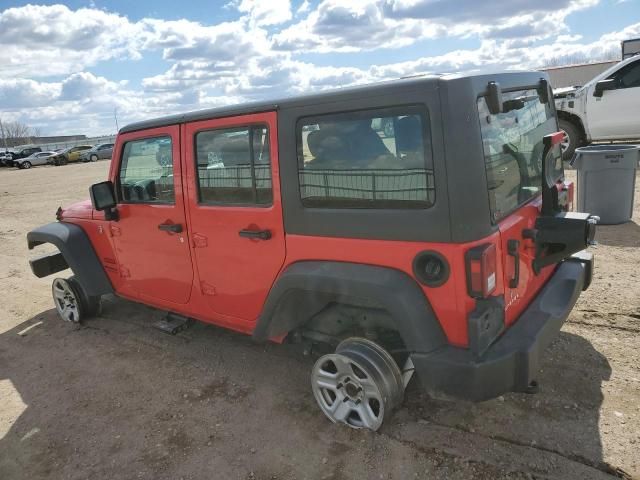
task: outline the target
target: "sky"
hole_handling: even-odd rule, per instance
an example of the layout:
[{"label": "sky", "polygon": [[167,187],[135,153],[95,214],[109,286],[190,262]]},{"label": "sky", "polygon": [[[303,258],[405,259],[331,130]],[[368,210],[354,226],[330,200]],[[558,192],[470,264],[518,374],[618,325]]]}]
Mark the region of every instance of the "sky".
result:
[{"label": "sky", "polygon": [[70,0],[64,3],[48,2],[35,3],[0,0],[0,121],[18,121],[39,129],[40,135],[109,135],[127,123],[159,116],[255,100],[268,99],[419,74],[535,69],[555,61],[574,58],[600,59],[619,52],[621,40],[640,37],[640,0],[182,0]]}]

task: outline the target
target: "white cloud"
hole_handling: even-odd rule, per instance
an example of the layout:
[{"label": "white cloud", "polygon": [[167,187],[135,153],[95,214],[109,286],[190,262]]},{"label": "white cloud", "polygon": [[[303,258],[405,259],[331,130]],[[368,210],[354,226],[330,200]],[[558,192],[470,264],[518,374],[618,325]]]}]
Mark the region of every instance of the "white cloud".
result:
[{"label": "white cloud", "polygon": [[290,0],[240,0],[236,8],[241,12],[247,14],[248,18],[251,23],[259,26],[274,25],[283,23],[291,19],[292,17]]},{"label": "white cloud", "polygon": [[31,79],[17,78],[19,79],[6,79],[0,78],[0,107],[4,110],[9,110],[40,107],[47,106],[56,100],[60,96],[61,87],[61,83],[40,83]]},{"label": "white cloud", "polygon": [[[209,25],[189,20],[167,20],[148,18],[132,21],[122,15],[91,8],[72,10],[65,6],[29,6],[0,10],[0,109],[4,120],[21,120],[42,128],[43,133],[105,133],[113,130],[113,111],[117,108],[120,124],[160,115],[255,99],[280,97],[308,91],[357,84],[422,73],[536,68],[561,54],[579,54],[592,58],[618,46],[621,39],[640,37],[640,22],[604,35],[595,42],[585,43],[564,21],[572,12],[592,6],[598,0],[498,0],[490,9],[480,2],[465,0],[455,4],[444,0],[322,0],[316,4],[306,1],[298,3],[294,18],[290,1],[235,0],[229,5],[238,15],[235,20]],[[459,49],[440,55],[427,55],[400,62],[379,62],[370,66],[332,66],[328,55],[323,57],[322,66],[310,61],[309,52],[351,52],[386,49],[381,58],[394,58],[388,50],[431,39],[464,38],[476,40],[477,48]],[[168,67],[163,73],[153,74],[132,85],[90,72],[93,66],[106,60],[121,59],[124,66],[149,52],[160,52]]]},{"label": "white cloud", "polygon": [[135,58],[139,56],[137,42],[142,32],[140,26],[132,23],[123,16],[89,8],[83,8],[74,11],[63,5],[43,6],[28,5],[18,8],[11,8],[0,12],[0,64],[5,74],[17,76],[26,75],[33,77],[64,74],[80,70],[97,62],[114,58]]}]

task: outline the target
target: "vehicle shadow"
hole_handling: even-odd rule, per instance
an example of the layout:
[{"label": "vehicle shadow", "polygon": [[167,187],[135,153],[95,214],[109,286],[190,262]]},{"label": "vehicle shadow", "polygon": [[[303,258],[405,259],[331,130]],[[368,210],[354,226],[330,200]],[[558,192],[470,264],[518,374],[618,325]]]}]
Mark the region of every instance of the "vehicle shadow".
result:
[{"label": "vehicle shadow", "polygon": [[[547,352],[540,375],[541,391],[538,395],[511,394],[480,404],[432,400],[410,385],[404,406],[375,436],[330,424],[317,409],[308,384],[312,359],[295,356],[286,346],[255,344],[250,338],[200,323],[173,337],[150,328],[163,313],[118,299],[108,302],[101,317],[81,327],[59,321],[54,309],[43,312],[0,336],[0,479],[76,478],[236,478],[253,464],[267,478],[320,478],[314,474],[326,466],[317,464],[324,454],[347,470],[352,462],[356,473],[380,444],[412,449],[426,458],[454,458],[445,468],[453,468],[454,476],[468,476],[466,461],[494,465],[497,472],[519,471],[559,478],[601,478],[609,467],[604,463],[598,423],[603,396],[600,384],[612,374],[610,364],[586,339],[564,332]],[[370,478],[371,468],[360,476],[347,472],[333,478]],[[36,324],[22,336],[17,333]],[[307,455],[299,450],[304,443]]]},{"label": "vehicle shadow", "polygon": [[615,225],[600,225],[597,227],[596,238],[597,242],[604,245],[620,247],[631,247],[640,248],[640,226],[632,220],[623,224]]},{"label": "vehicle shadow", "polygon": [[[466,446],[471,456],[475,451],[479,459],[496,456],[495,460],[519,454],[518,461],[533,466],[534,473],[555,478],[577,478],[589,473],[597,479],[600,474],[621,475],[618,471],[604,460],[602,443],[599,426],[601,406],[603,402],[602,382],[610,379],[611,367],[606,357],[596,350],[590,342],[583,337],[563,331],[545,352],[538,378],[540,388],[537,394],[510,393],[493,400],[476,404],[460,401],[441,401],[430,399],[418,392],[408,392],[407,408],[410,417],[434,425],[437,432],[433,441]],[[567,470],[553,470],[550,465],[562,460]],[[471,435],[475,439],[470,443],[463,435]],[[452,440],[449,428],[456,431]],[[574,468],[585,469],[581,474]]]}]

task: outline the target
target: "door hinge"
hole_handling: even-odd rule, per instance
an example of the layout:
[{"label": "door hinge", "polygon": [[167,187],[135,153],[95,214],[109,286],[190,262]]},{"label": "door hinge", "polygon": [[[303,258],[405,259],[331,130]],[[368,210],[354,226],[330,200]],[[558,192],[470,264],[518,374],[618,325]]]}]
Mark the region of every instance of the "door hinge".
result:
[{"label": "door hinge", "polygon": [[121,235],[121,231],[120,227],[116,226],[112,224],[112,225],[109,226],[109,230],[112,237],[119,236]]},{"label": "door hinge", "polygon": [[194,248],[202,248],[207,246],[207,237],[204,235],[198,233],[194,233],[192,237],[192,244]]},{"label": "door hinge", "polygon": [[130,271],[129,269],[123,266],[120,266],[120,276],[123,278],[128,278],[131,276]]},{"label": "door hinge", "polygon": [[207,283],[203,281],[200,282],[201,290],[202,294],[207,295],[213,296],[216,295],[216,290],[214,286]]}]

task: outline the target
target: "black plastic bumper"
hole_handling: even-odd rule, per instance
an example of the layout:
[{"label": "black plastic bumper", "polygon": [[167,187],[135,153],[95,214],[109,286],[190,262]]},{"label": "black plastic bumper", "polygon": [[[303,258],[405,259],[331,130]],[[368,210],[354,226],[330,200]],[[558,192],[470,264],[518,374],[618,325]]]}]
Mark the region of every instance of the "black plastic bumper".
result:
[{"label": "black plastic bumper", "polygon": [[580,294],[590,283],[593,270],[593,256],[586,252],[581,252],[559,265],[556,271],[521,317],[478,359],[470,350],[448,346],[426,354],[412,354],[412,359],[421,382],[428,392],[435,395],[443,394],[474,401],[483,401],[511,391],[525,391],[536,378],[544,350],[557,334],[570,313]]}]

